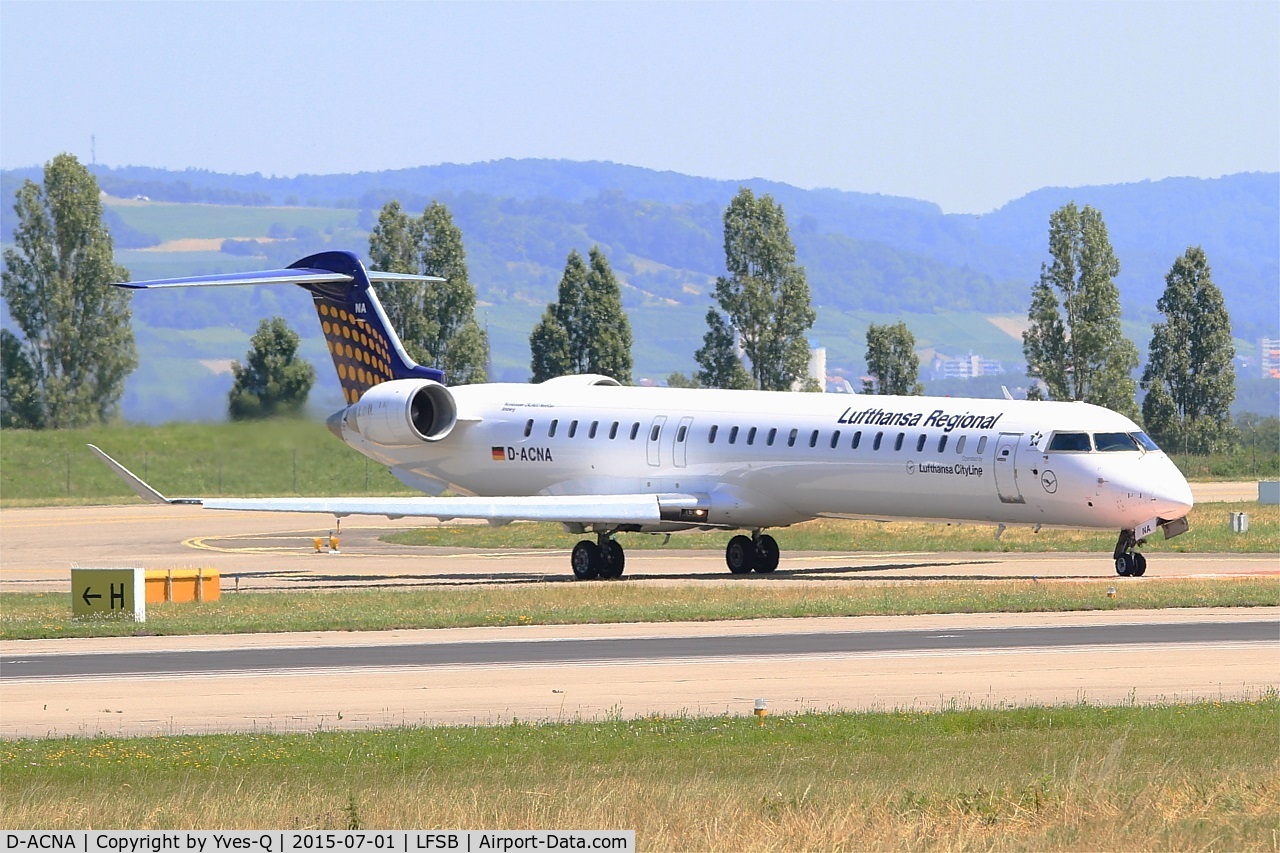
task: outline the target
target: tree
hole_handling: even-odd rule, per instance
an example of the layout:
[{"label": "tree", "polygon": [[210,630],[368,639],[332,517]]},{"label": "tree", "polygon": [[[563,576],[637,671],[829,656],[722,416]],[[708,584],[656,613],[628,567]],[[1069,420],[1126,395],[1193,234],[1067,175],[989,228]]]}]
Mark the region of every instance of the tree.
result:
[{"label": "tree", "polygon": [[706,318],[708,329],[704,336],[703,345],[695,354],[695,359],[701,368],[696,374],[696,380],[701,387],[746,390],[754,387],[752,377],[743,366],[737,354],[737,341],[733,330],[715,308],[709,308]]},{"label": "tree", "polygon": [[34,367],[23,351],[21,340],[8,329],[0,329],[0,428],[14,428],[37,429],[44,427],[44,412],[40,402],[39,389]]},{"label": "tree", "polygon": [[1177,259],[1166,277],[1166,289],[1156,304],[1166,321],[1154,324],[1148,362],[1140,383],[1147,392],[1142,408],[1145,428],[1166,449],[1201,454],[1222,450],[1234,441],[1235,433],[1229,413],[1235,394],[1234,348],[1231,336],[1231,323],[1221,291],[1213,282],[1206,254],[1199,246],[1189,248]]},{"label": "tree", "polygon": [[10,315],[21,336],[7,333],[0,354],[0,384],[3,388],[3,420],[6,425],[33,428],[68,428],[106,421],[116,414],[126,378],[137,365],[128,291],[109,285],[128,280],[128,270],[114,264],[111,236],[103,224],[103,211],[96,179],[73,155],[61,153],[45,165],[42,186],[26,180],[16,193],[14,241],[16,249],[5,249],[2,291]]},{"label": "tree", "polygon": [[[715,296],[728,321],[719,320],[740,343],[751,364],[750,375],[754,387],[764,390],[789,390],[806,374],[809,352],[806,334],[815,319],[804,269],[795,263],[796,257],[783,210],[768,194],[757,199],[749,188],[741,188],[724,213],[724,244],[728,276],[716,279]],[[699,350],[708,359],[723,359],[722,331],[711,326],[712,314],[708,314],[709,336],[717,338],[717,348]],[[716,365],[698,361],[707,374],[717,373]]]},{"label": "tree", "polygon": [[1102,215],[1089,205],[1080,210],[1071,202],[1050,216],[1049,249],[1053,261],[1042,268],[1039,282],[1033,286],[1029,318],[1032,324],[1022,336],[1028,376],[1042,380],[1055,400],[1079,400],[1103,406],[1136,418],[1136,384],[1131,375],[1138,365],[1137,349],[1121,331],[1119,293],[1114,281],[1119,272],[1119,262],[1112,249]]},{"label": "tree", "polygon": [[548,304],[540,321],[535,327],[530,337],[532,382],[540,382],[558,376],[588,372],[588,357],[586,343],[582,336],[574,334],[573,330],[585,327],[585,297],[589,269],[576,249],[570,251],[559,285],[556,302]]},{"label": "tree", "polygon": [[568,332],[557,320],[553,306],[549,305],[530,336],[531,362],[531,381],[536,383],[575,372],[571,369],[570,341]]},{"label": "tree", "polygon": [[629,320],[622,306],[620,285],[605,255],[596,245],[589,252],[589,270],[583,307],[586,323],[581,333],[585,339],[584,347],[588,355],[588,372],[606,375],[623,384],[631,385],[633,364],[631,349],[633,340]]},{"label": "tree", "polygon": [[229,415],[232,420],[260,419],[280,415],[296,415],[303,409],[316,375],[313,365],[297,356],[300,338],[280,316],[262,320],[251,340],[251,348],[246,357],[246,363],[232,362],[234,383],[229,396]]},{"label": "tree", "polygon": [[620,287],[603,253],[597,245],[590,252],[589,265],[576,250],[571,250],[558,289],[557,301],[549,304],[530,336],[532,382],[537,382],[567,374],[596,373],[607,375],[624,384],[632,382],[631,332],[629,322],[621,303]]},{"label": "tree", "polygon": [[[383,206],[369,239],[371,268],[381,271],[404,274],[419,274],[421,234],[421,222],[411,219],[398,202],[393,200]],[[420,363],[432,363],[424,343],[435,334],[423,309],[423,286],[415,283],[384,282],[378,285],[378,297],[390,323],[400,338],[410,356]]]},{"label": "tree", "polygon": [[468,384],[485,382],[487,378],[488,346],[487,337],[474,318],[476,291],[470,283],[461,231],[457,228],[447,207],[434,201],[425,209],[420,222],[421,246],[421,272],[442,277],[446,281],[430,286],[424,293],[424,312],[430,321],[429,327],[433,333],[427,340],[427,349],[438,365],[444,369],[452,384]]},{"label": "tree", "polygon": [[687,375],[680,372],[672,372],[666,378],[666,386],[672,388],[684,388],[688,389],[701,387],[696,374],[692,375]]},{"label": "tree", "polygon": [[915,339],[905,323],[901,321],[893,325],[882,325],[870,324],[867,333],[867,346],[866,359],[868,370],[875,382],[864,382],[863,393],[875,393],[887,395],[923,395],[923,387],[918,381],[919,357],[914,351]]},{"label": "tree", "polygon": [[462,236],[446,206],[435,201],[428,205],[419,219],[411,219],[395,200],[385,204],[370,235],[370,258],[372,266],[381,271],[441,276],[445,281],[437,283],[380,283],[378,297],[410,356],[417,362],[441,367],[452,384],[469,384],[487,380],[488,338],[475,319],[476,292],[469,279]]}]

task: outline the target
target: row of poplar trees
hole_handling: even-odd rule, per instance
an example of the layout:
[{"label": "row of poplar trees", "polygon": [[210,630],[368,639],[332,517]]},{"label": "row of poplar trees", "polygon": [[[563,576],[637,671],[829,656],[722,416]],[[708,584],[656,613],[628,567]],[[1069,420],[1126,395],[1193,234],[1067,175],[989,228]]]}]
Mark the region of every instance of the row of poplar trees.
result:
[{"label": "row of poplar trees", "polygon": [[[1140,360],[1135,345],[1121,332],[1119,291],[1115,283],[1120,267],[1100,212],[1088,205],[1081,209],[1071,202],[1050,215],[1049,263],[1043,264],[1039,281],[1033,286],[1028,328],[1022,337],[1028,375],[1040,381],[1054,400],[1077,400],[1104,406],[1137,419],[1135,371]],[[1140,381],[1145,394],[1141,418],[1148,433],[1165,449],[1201,454],[1227,449],[1236,438],[1229,410],[1235,394],[1234,350],[1228,313],[1220,290],[1213,282],[1206,253],[1198,246],[1189,248],[1173,263],[1157,307],[1166,319],[1154,325],[1147,364]],[[1039,386],[1033,386],[1029,397],[1039,398]]]},{"label": "row of poplar trees", "polygon": [[[3,295],[17,333],[0,329],[0,422],[5,427],[58,428],[88,425],[115,417],[125,380],[137,363],[127,291],[106,285],[129,277],[114,261],[95,178],[75,157],[63,153],[45,165],[43,185],[28,181],[16,192],[14,247],[4,252]],[[1099,211],[1069,203],[1049,217],[1049,260],[1034,287],[1023,345],[1034,398],[1042,385],[1052,399],[1093,402],[1136,418],[1138,352],[1120,328],[1119,265]],[[742,188],[723,214],[727,275],[717,278],[695,379],[703,387],[785,390],[806,386],[807,334],[815,319],[804,269],[798,265],[783,210],[771,197]],[[1146,393],[1140,413],[1147,430],[1165,447],[1197,454],[1222,449],[1235,440],[1229,410],[1234,394],[1234,351],[1225,304],[1201,247],[1191,247],[1174,262],[1157,307],[1165,319],[1154,325],[1149,360],[1139,382]],[[371,265],[378,270],[441,276],[444,282],[381,286],[379,297],[414,360],[442,367],[454,385],[487,379],[488,339],[474,318],[476,294],[468,275],[461,233],[444,205],[433,202],[415,219],[393,200],[383,208],[369,241]],[[598,245],[584,258],[575,250],[569,254],[557,293],[530,336],[533,381],[571,373],[602,373],[627,384],[632,380],[631,331],[622,303],[619,283]],[[308,390],[313,374],[271,378],[280,361],[296,362],[297,336],[277,318],[261,325],[248,361],[237,368],[230,408],[256,415],[278,410],[257,399],[257,385]],[[869,327],[867,360],[878,393],[920,394],[913,338],[904,323]]]}]

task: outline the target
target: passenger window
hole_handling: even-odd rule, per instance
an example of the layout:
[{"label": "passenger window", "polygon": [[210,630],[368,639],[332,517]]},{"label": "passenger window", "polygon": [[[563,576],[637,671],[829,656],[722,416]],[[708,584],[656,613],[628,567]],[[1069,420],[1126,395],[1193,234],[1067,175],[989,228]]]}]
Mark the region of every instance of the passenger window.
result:
[{"label": "passenger window", "polygon": [[718,425],[712,425],[709,431],[709,444],[714,444],[715,442],[718,431]]},{"label": "passenger window", "polygon": [[841,430],[837,430],[833,432],[830,443],[830,447],[834,450],[837,446],[841,435]]},{"label": "passenger window", "polygon": [[524,437],[528,438],[531,434],[533,428],[534,422],[531,418],[526,423],[524,431]]},{"label": "passenger window", "polygon": [[630,432],[630,440],[636,441],[640,427],[640,422],[634,422]]},{"label": "passenger window", "polygon": [[685,441],[687,433],[687,426],[681,425],[678,430],[677,437],[676,439],[677,443],[681,443]]},{"label": "passenger window", "polygon": [[877,433],[873,442],[873,450],[878,451],[881,445],[884,433],[882,431]]},{"label": "passenger window", "polygon": [[1126,451],[1139,451],[1139,445],[1133,437],[1126,433],[1099,433],[1094,435],[1094,443],[1097,450],[1103,452]]},{"label": "passenger window", "polygon": [[901,451],[904,443],[905,434],[900,432],[897,436],[895,442],[894,448],[895,452]]},{"label": "passenger window", "polygon": [[1045,450],[1055,452],[1086,452],[1091,450],[1089,434],[1081,432],[1056,432]]},{"label": "passenger window", "polygon": [[578,421],[576,419],[571,422],[568,432],[568,438],[573,438],[575,437],[578,425]]},{"label": "passenger window", "polygon": [[980,455],[984,453],[987,442],[987,436],[982,436],[979,440],[976,453]]},{"label": "passenger window", "polygon": [[819,430],[814,430],[811,435],[809,445],[811,448],[815,448],[817,444],[819,436]]},{"label": "passenger window", "polygon": [[556,432],[558,423],[558,419],[554,419],[550,422],[548,434],[548,437],[554,437]]},{"label": "passenger window", "polygon": [[766,442],[768,446],[773,446],[776,438],[777,432],[777,428],[771,428],[769,431]]},{"label": "passenger window", "polygon": [[851,444],[851,449],[855,450],[859,447],[861,436],[861,431],[859,430],[854,433]]},{"label": "passenger window", "polygon": [[751,427],[748,432],[746,444],[750,446],[754,444],[757,432],[757,427]]},{"label": "passenger window", "polygon": [[924,449],[926,441],[926,436],[922,433],[917,440],[916,452],[922,452]]},{"label": "passenger window", "polygon": [[660,434],[660,426],[656,424],[652,426],[650,437],[650,441],[658,441]]},{"label": "passenger window", "polygon": [[739,431],[739,427],[735,426],[730,429],[728,443],[732,445],[736,443],[736,439]]},{"label": "passenger window", "polygon": [[948,436],[944,434],[939,437],[938,447],[937,445],[937,452],[940,453],[944,452],[947,444]]},{"label": "passenger window", "polygon": [[589,429],[588,437],[592,439],[596,437],[599,424],[599,421],[593,421]]},{"label": "passenger window", "polygon": [[962,435],[958,439],[956,445],[956,450],[957,454],[963,454],[967,436]]},{"label": "passenger window", "polygon": [[788,447],[794,447],[796,440],[798,436],[798,429],[794,428],[789,432],[788,443]]},{"label": "passenger window", "polygon": [[619,422],[613,422],[609,433],[609,437],[611,440],[616,439],[617,433],[620,425]]}]

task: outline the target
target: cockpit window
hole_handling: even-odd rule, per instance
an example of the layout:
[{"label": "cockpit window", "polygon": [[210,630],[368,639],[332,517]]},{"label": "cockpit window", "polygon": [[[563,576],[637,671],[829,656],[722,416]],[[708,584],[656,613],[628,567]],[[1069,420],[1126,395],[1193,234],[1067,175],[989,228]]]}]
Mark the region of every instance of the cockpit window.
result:
[{"label": "cockpit window", "polygon": [[1158,451],[1160,447],[1148,436],[1142,432],[1137,432],[1132,434],[1133,437],[1144,450],[1151,451]]},{"label": "cockpit window", "polygon": [[1047,448],[1048,451],[1065,451],[1086,452],[1091,450],[1089,434],[1081,432],[1057,432],[1052,437]]},{"label": "cockpit window", "polygon": [[1122,451],[1136,451],[1140,449],[1138,442],[1129,433],[1096,433],[1094,437],[1096,449],[1103,452]]}]

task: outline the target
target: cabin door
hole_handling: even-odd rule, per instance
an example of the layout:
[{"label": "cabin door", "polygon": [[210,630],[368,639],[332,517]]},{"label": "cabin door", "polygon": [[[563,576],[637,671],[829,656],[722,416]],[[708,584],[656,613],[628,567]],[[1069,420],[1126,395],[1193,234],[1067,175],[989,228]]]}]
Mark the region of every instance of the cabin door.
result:
[{"label": "cabin door", "polygon": [[673,462],[676,467],[687,467],[687,446],[693,417],[684,417],[679,421],[674,438],[673,451]]},{"label": "cabin door", "polygon": [[1023,434],[1018,433],[1002,433],[996,443],[994,462],[994,477],[998,494],[1001,501],[1005,503],[1017,504],[1026,503],[1020,492],[1017,481],[1016,456],[1019,442]]},{"label": "cabin door", "polygon": [[647,442],[648,465],[655,467],[660,466],[661,435],[667,419],[666,415],[661,415],[654,418],[650,427]]}]

